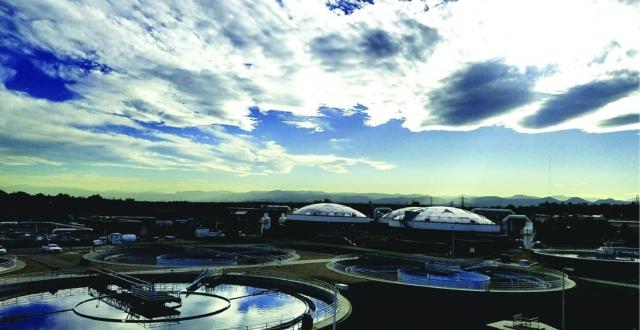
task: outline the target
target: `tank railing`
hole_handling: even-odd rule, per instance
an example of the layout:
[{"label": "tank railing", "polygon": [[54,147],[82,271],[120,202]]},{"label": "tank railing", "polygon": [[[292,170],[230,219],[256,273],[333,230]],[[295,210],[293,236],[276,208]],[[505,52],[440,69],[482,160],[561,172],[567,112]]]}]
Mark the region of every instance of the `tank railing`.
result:
[{"label": "tank railing", "polygon": [[498,281],[491,281],[489,289],[498,291],[509,290],[539,290],[560,289],[564,286],[565,288],[572,287],[573,283],[565,273],[552,269],[537,267],[523,267],[512,265],[500,264],[497,266],[493,266],[488,268],[496,268],[502,270],[511,270],[517,272],[526,273],[522,275],[514,274],[514,278],[517,279],[508,282]]},{"label": "tank railing", "polygon": [[256,260],[256,264],[262,264],[279,263],[284,260],[293,259],[296,255],[295,250],[283,249],[280,248],[256,247],[255,246],[256,250],[260,249],[264,251],[273,251],[282,252],[286,253],[282,256],[274,256],[252,255],[245,254],[241,252],[236,252],[224,251],[224,249],[218,249],[214,246],[197,246],[196,248],[200,250],[208,250],[216,252],[216,253],[230,255],[243,258],[252,259]]},{"label": "tank railing", "polygon": [[522,274],[523,275],[514,274],[514,280],[509,280],[511,281],[491,279],[488,285],[485,289],[479,289],[469,288],[463,285],[464,280],[443,281],[443,283],[436,283],[433,279],[429,281],[425,279],[424,283],[408,282],[399,280],[397,270],[403,266],[391,267],[388,269],[378,270],[363,268],[353,264],[362,256],[354,254],[337,256],[329,262],[329,267],[339,272],[376,280],[381,280],[406,284],[420,285],[430,287],[435,287],[456,288],[475,291],[526,291],[549,290],[560,290],[563,286],[566,288],[572,287],[573,283],[565,273],[550,269],[541,270],[534,267],[521,267],[510,265],[505,265],[498,263],[488,263],[485,265],[479,265],[473,269],[482,268],[494,268],[507,271],[511,270]]},{"label": "tank railing", "polygon": [[46,300],[51,299],[56,299],[62,297],[72,296],[76,294],[87,293],[89,288],[84,287],[82,288],[60,289],[52,293],[46,291],[44,292],[30,293],[30,294],[11,297],[6,299],[0,300],[0,307],[6,306]]},{"label": "tank railing", "polygon": [[[312,278],[308,277],[275,271],[262,270],[258,269],[239,270],[235,269],[224,269],[223,273],[230,275],[240,275],[262,277],[283,279],[289,282],[296,282],[302,285],[312,285],[323,290],[328,294],[330,294],[335,297],[336,289],[332,284]],[[322,307],[316,306],[316,310],[312,311],[314,322],[328,318],[333,317],[334,313],[339,309],[339,299],[334,298],[331,303]],[[258,326],[259,327],[251,327],[247,329],[264,329]],[[246,329],[245,327],[240,327],[239,329]],[[297,317],[291,317],[288,319],[293,319]],[[288,318],[284,318],[285,322]],[[275,321],[270,321],[268,322],[272,323]]]},{"label": "tank railing", "polygon": [[87,277],[93,273],[89,270],[61,270],[57,271],[38,272],[7,276],[0,276],[0,294],[3,288],[9,285],[27,283],[39,281],[53,279],[70,278],[74,278]]},{"label": "tank railing", "polygon": [[[150,246],[123,246],[119,245],[115,246],[110,245],[98,247],[88,253],[89,258],[93,260],[94,262],[107,264],[108,263],[120,265],[124,267],[140,267],[155,268],[159,265],[149,264],[128,265],[124,262],[119,262],[110,260],[106,260],[106,258],[115,254],[126,252],[130,252],[138,250],[149,250]],[[295,258],[297,255],[295,250],[278,248],[259,247],[260,249],[273,251],[284,252],[283,256],[262,256],[246,255],[241,253],[225,251],[221,249],[216,251],[215,246],[192,246],[186,245],[183,247],[191,247],[202,250],[212,250],[218,253],[223,254],[231,255],[244,258],[256,260],[256,265],[279,265],[282,261]],[[167,268],[167,266],[161,266],[159,267]],[[183,266],[187,268],[192,266]],[[172,266],[177,268],[179,266]]]},{"label": "tank railing", "polygon": [[131,293],[138,298],[147,301],[164,301],[168,298],[176,297],[173,294],[179,291],[175,286],[166,285],[151,285],[140,284],[131,286]]},{"label": "tank railing", "polygon": [[139,246],[133,245],[134,246],[126,245],[107,245],[93,248],[88,254],[89,258],[94,260],[98,262],[111,261],[104,260],[108,257],[120,253],[125,252],[149,250],[153,250],[153,246],[149,245],[143,245]]},{"label": "tank railing", "polygon": [[399,281],[403,283],[416,284],[420,284],[426,286],[466,289],[476,291],[485,291],[488,289],[488,285],[483,283],[484,284],[479,285],[475,282],[471,282],[462,280],[450,279],[444,280],[429,278],[430,279],[425,278],[424,280],[417,280],[412,278],[410,282]]},{"label": "tank railing", "polygon": [[591,254],[594,258],[599,256],[604,257],[608,256],[619,257],[625,257],[638,258],[640,255],[640,251],[638,248],[618,247],[601,247],[595,250],[575,249],[535,249],[534,252],[541,255],[562,256],[568,254],[575,254],[580,255]]},{"label": "tank railing", "polygon": [[381,251],[375,252],[371,251],[369,252],[348,254],[339,256],[337,257],[343,257],[347,258],[356,257],[365,257],[382,258],[388,260],[395,260],[405,262],[411,262],[422,265],[427,264],[427,263],[444,267],[455,268],[466,268],[475,266],[486,262],[486,260],[478,259],[463,259],[459,258],[455,259],[437,257],[422,255],[412,255],[400,254],[393,252],[385,252]]},{"label": "tank railing", "polygon": [[0,260],[4,259],[6,261],[0,262],[0,270],[7,270],[15,267],[16,266],[17,258],[15,255],[4,255],[0,257]]}]

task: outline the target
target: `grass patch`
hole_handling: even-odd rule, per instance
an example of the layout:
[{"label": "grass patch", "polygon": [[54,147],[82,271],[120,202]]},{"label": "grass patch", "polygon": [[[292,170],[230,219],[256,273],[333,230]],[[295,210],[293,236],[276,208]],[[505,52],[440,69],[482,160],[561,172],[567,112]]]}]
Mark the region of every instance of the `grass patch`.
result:
[{"label": "grass patch", "polygon": [[21,261],[25,262],[25,267],[19,270],[0,275],[0,277],[4,277],[13,276],[24,274],[44,272],[48,272],[52,270],[51,268],[41,263],[27,258],[19,257]]}]

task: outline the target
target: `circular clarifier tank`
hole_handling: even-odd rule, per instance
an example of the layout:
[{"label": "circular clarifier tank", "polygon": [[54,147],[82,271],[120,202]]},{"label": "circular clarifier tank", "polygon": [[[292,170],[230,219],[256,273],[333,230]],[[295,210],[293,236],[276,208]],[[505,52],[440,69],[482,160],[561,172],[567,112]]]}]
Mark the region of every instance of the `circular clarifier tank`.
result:
[{"label": "circular clarifier tank", "polygon": [[576,285],[567,275],[557,271],[540,267],[521,267],[512,265],[502,264],[493,260],[471,259],[447,259],[413,256],[406,257],[382,255],[348,255],[338,256],[328,263],[327,267],[335,271],[348,275],[391,283],[420,286],[442,289],[495,292],[535,292],[558,291],[571,288]]},{"label": "circular clarifier tank", "polygon": [[[0,329],[37,329],[41,328],[62,329],[140,329],[150,327],[172,329],[284,329],[299,327],[304,319],[310,319],[315,323],[326,321],[332,314],[334,304],[330,285],[324,283],[324,287],[319,290],[317,284],[308,284],[315,289],[308,291],[297,292],[284,284],[287,280],[254,275],[247,277],[238,276],[228,276],[229,281],[218,279],[201,286],[193,291],[188,291],[189,283],[155,283],[156,288],[162,288],[163,292],[171,293],[174,301],[166,304],[155,304],[151,308],[148,301],[143,304],[135,303],[127,289],[111,284],[105,286],[95,285],[55,289],[45,292],[35,292],[14,295],[10,298],[0,299]],[[308,292],[323,292],[318,297]],[[247,284],[239,284],[248,278]]]},{"label": "circular clarifier tank", "polygon": [[171,246],[160,246],[106,249],[88,254],[86,258],[96,261],[103,261],[111,263],[171,267],[184,267],[203,266],[201,267],[244,265],[274,263],[286,260],[293,260],[299,257],[294,251],[267,246],[231,245],[209,246],[187,246],[173,245]]}]

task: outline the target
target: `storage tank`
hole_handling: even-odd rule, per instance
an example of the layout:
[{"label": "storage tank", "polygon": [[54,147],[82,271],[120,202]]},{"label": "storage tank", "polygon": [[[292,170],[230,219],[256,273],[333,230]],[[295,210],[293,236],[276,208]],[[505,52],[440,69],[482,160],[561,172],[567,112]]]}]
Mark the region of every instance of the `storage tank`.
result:
[{"label": "storage tank", "polygon": [[137,236],[134,234],[123,234],[121,239],[122,241],[122,243],[132,243],[136,241],[137,240]]},{"label": "storage tank", "polygon": [[111,244],[120,244],[122,235],[121,233],[110,233],[107,237],[108,242]]},{"label": "storage tank", "polygon": [[116,233],[112,233],[108,235],[108,241],[112,244],[116,244],[131,243],[135,242],[137,238],[135,234],[126,234]]}]

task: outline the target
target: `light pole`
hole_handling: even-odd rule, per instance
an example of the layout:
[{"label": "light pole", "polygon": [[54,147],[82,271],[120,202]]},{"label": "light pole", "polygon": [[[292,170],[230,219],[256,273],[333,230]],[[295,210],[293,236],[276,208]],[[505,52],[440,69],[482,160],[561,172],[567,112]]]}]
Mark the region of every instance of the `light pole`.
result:
[{"label": "light pole", "polygon": [[339,283],[335,283],[334,286],[334,305],[335,303],[333,314],[333,325],[332,330],[336,330],[336,325],[337,311],[339,306],[338,299],[338,291],[340,290],[344,290],[342,291],[348,290],[349,286],[346,284]]},{"label": "light pole", "polygon": [[[565,330],[565,280],[567,276],[568,275],[564,272],[562,274],[562,311],[561,326],[561,330]],[[566,267],[562,269],[564,270],[563,271],[570,272],[574,270],[575,269]]]},{"label": "light pole", "polygon": [[566,275],[563,271],[562,280],[562,313],[561,326],[561,330],[564,330],[565,328],[565,312],[564,308],[565,292],[565,277]]}]

